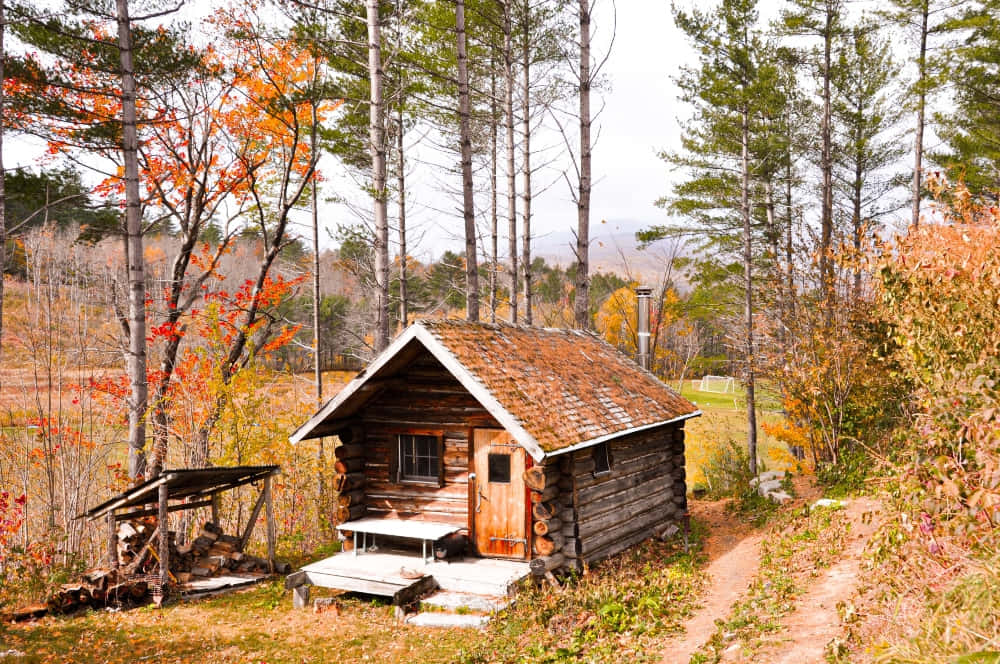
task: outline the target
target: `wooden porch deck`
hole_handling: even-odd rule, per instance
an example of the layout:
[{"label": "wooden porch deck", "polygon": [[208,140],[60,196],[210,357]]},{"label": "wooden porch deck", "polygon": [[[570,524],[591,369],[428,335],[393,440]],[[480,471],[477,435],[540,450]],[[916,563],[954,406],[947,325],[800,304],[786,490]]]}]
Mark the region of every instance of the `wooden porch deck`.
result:
[{"label": "wooden porch deck", "polygon": [[[518,582],[530,574],[529,563],[522,561],[467,557],[450,560],[425,562],[418,551],[396,549],[373,552],[343,552],[305,566],[301,570],[305,578],[301,581],[317,586],[389,597],[396,603],[407,603],[425,592],[438,588],[443,590],[495,597],[504,597],[513,593]],[[414,573],[425,575],[414,579]]]}]

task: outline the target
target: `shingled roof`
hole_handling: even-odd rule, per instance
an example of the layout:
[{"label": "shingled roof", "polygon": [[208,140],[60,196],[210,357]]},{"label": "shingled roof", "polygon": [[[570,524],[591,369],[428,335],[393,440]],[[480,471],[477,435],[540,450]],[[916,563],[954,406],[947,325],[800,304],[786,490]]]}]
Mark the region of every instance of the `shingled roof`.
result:
[{"label": "shingled roof", "polygon": [[325,435],[323,423],[337,420],[356,411],[366,400],[364,386],[376,376],[384,376],[400,364],[392,361],[419,343],[437,358],[455,377],[535,459],[593,445],[625,434],[700,415],[698,408],[594,334],[576,330],[522,327],[505,324],[483,324],[452,320],[421,321],[411,326],[335,397],[290,437],[294,441]]}]

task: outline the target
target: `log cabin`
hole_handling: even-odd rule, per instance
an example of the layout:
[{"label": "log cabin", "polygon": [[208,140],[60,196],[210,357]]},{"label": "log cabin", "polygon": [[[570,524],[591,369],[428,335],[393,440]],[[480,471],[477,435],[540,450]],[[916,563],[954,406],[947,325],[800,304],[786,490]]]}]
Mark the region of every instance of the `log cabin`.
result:
[{"label": "log cabin", "polygon": [[701,412],[648,371],[590,332],[438,320],[414,323],[290,437],[292,441],[336,435],[338,518],[342,531],[432,539],[455,532],[466,534],[473,556],[530,561],[533,573],[576,568],[612,555],[650,536],[655,529],[686,515],[684,423]]}]

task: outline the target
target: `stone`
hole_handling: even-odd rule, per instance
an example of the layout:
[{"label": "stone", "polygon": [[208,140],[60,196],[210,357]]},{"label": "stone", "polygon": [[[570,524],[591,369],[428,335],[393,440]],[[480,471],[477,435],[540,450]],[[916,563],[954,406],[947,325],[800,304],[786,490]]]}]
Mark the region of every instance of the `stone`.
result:
[{"label": "stone", "polygon": [[467,612],[480,613],[495,613],[507,607],[512,602],[510,597],[495,597],[458,592],[440,591],[435,594],[421,600],[421,606],[429,606],[446,611],[455,612],[463,610]]},{"label": "stone", "polygon": [[456,614],[432,612],[430,613],[419,613],[406,618],[406,623],[411,625],[429,627],[458,628],[468,628],[483,629],[490,619],[488,615]]},{"label": "stone", "polygon": [[813,503],[812,508],[822,507],[836,509],[846,508],[848,502],[841,500],[825,498],[822,498]]},{"label": "stone", "polygon": [[774,491],[767,494],[767,497],[771,500],[780,504],[784,504],[792,500],[792,496],[787,493],[783,491]]},{"label": "stone", "polygon": [[782,484],[780,480],[772,479],[773,480],[763,481],[758,484],[757,489],[758,493],[765,498],[770,493],[780,491]]},{"label": "stone", "polygon": [[786,475],[786,471],[767,471],[760,474],[756,477],[750,480],[750,485],[755,487],[758,483],[784,479]]},{"label": "stone", "polygon": [[307,607],[309,603],[310,591],[310,587],[307,585],[302,585],[293,589],[293,608],[298,609],[303,609]]}]

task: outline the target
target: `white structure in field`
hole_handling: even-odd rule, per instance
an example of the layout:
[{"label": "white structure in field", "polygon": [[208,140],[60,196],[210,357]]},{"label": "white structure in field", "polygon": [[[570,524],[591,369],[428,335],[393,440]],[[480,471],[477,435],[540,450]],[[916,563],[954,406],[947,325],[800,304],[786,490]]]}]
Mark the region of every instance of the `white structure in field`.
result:
[{"label": "white structure in field", "polygon": [[699,391],[705,392],[722,393],[735,393],[735,381],[733,377],[705,375],[700,382]]}]

